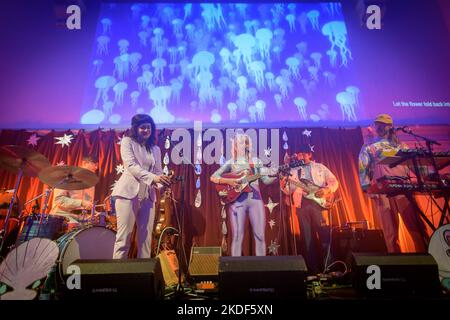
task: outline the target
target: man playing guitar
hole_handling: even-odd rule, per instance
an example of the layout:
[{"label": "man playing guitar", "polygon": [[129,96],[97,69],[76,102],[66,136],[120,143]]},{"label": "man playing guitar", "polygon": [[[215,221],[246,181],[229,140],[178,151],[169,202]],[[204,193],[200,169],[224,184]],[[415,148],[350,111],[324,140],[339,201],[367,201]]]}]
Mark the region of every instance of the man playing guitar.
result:
[{"label": "man playing guitar", "polygon": [[[242,256],[242,244],[244,236],[245,220],[248,213],[253,232],[256,249],[255,251],[257,256],[262,256],[266,255],[265,235],[266,217],[258,180],[255,180],[249,183],[250,192],[242,192],[234,202],[229,204],[228,209],[232,231],[232,237],[231,256]],[[210,179],[213,183],[220,184],[227,184],[234,188],[243,183],[248,175],[261,175],[262,162],[257,158],[252,158],[251,153],[251,140],[249,136],[245,134],[237,133],[232,142],[232,158],[226,162],[212,175]],[[277,178],[264,175],[259,178],[264,184],[270,184]],[[242,174],[242,178],[226,178],[222,176],[228,173]]]},{"label": "man playing guitar", "polygon": [[[282,191],[286,194],[293,197],[293,205],[296,209],[296,213],[298,216],[303,242],[306,261],[309,270],[312,274],[316,274],[322,271],[323,260],[320,253],[324,239],[320,235],[320,230],[324,222],[323,216],[324,210],[329,208],[332,204],[327,204],[326,198],[331,197],[338,188],[339,183],[333,173],[323,164],[312,161],[312,153],[309,145],[302,145],[297,154],[297,159],[304,161],[304,165],[299,168],[294,168],[290,170],[290,176],[282,179],[281,184]],[[319,238],[319,243],[315,240]]]}]

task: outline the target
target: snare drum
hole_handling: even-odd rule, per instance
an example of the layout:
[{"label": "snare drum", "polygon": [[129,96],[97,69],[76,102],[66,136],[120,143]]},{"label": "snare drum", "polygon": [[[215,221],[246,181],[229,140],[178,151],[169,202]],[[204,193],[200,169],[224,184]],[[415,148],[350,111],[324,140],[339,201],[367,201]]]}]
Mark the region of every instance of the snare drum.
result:
[{"label": "snare drum", "polygon": [[41,225],[40,224],[41,214],[25,217],[21,225],[17,241],[17,245],[36,237],[47,238],[53,240],[57,239],[64,234],[67,229],[68,222],[66,218],[61,216],[53,215],[45,215]]},{"label": "snare drum", "polygon": [[57,240],[57,243],[60,250],[58,270],[61,280],[66,275],[68,266],[78,259],[112,259],[116,235],[116,233],[108,228],[97,226],[91,226],[89,227],[72,231],[64,235]]}]

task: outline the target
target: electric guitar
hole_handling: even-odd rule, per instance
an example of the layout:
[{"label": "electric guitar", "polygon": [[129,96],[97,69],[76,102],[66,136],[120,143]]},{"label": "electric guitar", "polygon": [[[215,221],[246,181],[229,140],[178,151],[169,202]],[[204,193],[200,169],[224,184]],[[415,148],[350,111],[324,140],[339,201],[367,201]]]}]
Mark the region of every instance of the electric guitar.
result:
[{"label": "electric guitar", "polygon": [[321,187],[308,180],[304,179],[299,179],[299,181],[295,180],[289,179],[289,183],[290,183],[302,189],[304,193],[303,197],[315,202],[324,209],[328,210],[332,207],[335,201],[335,194],[332,192],[326,194],[322,197],[318,197],[314,195]]},{"label": "electric guitar", "polygon": [[298,167],[304,164],[304,160],[292,160],[289,164],[283,165],[278,167],[278,169],[273,168],[269,168],[269,173],[263,174],[247,174],[246,171],[241,172],[237,173],[226,173],[221,176],[221,178],[226,178],[237,179],[239,183],[236,187],[233,187],[228,184],[216,184],[215,187],[220,199],[222,205],[226,205],[231,203],[237,200],[237,199],[242,193],[247,192],[245,193],[251,192],[250,184],[264,176],[273,176],[277,174],[277,172],[284,171],[287,169]]}]

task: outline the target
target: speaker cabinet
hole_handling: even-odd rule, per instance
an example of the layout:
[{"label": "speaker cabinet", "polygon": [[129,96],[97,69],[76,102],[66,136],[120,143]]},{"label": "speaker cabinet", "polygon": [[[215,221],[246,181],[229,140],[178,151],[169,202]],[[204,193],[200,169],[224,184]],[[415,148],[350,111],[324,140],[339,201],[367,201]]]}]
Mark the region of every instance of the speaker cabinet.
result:
[{"label": "speaker cabinet", "polygon": [[256,257],[252,256],[250,257],[221,257],[219,263],[219,295],[220,299],[281,299],[306,299],[305,279],[307,270],[305,262],[302,256],[276,256]]},{"label": "speaker cabinet", "polygon": [[440,293],[440,287],[437,264],[433,257],[428,254],[418,254],[414,253],[400,254],[387,254],[383,255],[370,253],[353,253],[353,284],[356,291],[366,297],[387,298],[401,298],[417,296],[420,297],[437,297]]},{"label": "speaker cabinet", "polygon": [[[68,289],[67,285],[63,285],[63,298],[72,299],[128,299],[151,300],[159,300],[163,298],[164,292],[164,281],[159,259],[135,259],[125,260],[110,259],[106,260],[77,260],[71,264],[80,267],[81,289]],[[70,275],[64,279],[64,283],[67,284],[68,278]]]}]

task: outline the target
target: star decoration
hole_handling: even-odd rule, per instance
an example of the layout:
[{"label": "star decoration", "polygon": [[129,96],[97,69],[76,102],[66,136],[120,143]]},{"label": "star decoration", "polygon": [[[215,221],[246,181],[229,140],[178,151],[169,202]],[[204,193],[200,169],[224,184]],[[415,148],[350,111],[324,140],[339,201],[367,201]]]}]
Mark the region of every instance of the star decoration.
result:
[{"label": "star decoration", "polygon": [[34,133],[35,134],[31,135],[27,141],[29,145],[36,146],[38,141],[41,138],[39,137]]},{"label": "star decoration", "polygon": [[113,190],[115,186],[118,181],[119,180],[115,180],[113,184],[110,186],[110,190],[112,191]]},{"label": "star decoration", "polygon": [[270,219],[269,221],[269,225],[272,230],[273,228],[274,227],[276,223],[274,219]]},{"label": "star decoration", "polygon": [[312,145],[309,145],[309,146],[311,150],[311,152],[315,152],[314,149],[315,145],[310,146]]},{"label": "star decoration", "polygon": [[264,153],[266,157],[270,157],[271,155],[271,148],[270,147],[266,149],[264,149]]},{"label": "star decoration", "polygon": [[276,240],[271,240],[271,244],[268,246],[269,252],[269,254],[278,255],[278,247],[279,249],[280,245],[278,245]]},{"label": "star decoration", "polygon": [[279,203],[274,203],[270,197],[269,198],[268,203],[264,205],[268,208],[268,209],[270,213],[271,214],[273,210],[278,204]]},{"label": "star decoration", "polygon": [[58,166],[64,166],[65,164],[65,162],[64,161],[60,161],[55,165]]},{"label": "star decoration", "polygon": [[73,135],[69,134],[70,135],[64,134],[64,136],[62,137],[55,137],[56,140],[59,140],[54,144],[59,144],[63,147],[65,146],[69,146],[73,138],[74,138]]},{"label": "star decoration", "polygon": [[121,145],[122,137],[118,137],[118,139],[117,144],[120,145]]},{"label": "star decoration", "polygon": [[304,135],[308,137],[312,137],[311,136],[312,131],[306,129],[301,133]]},{"label": "star decoration", "polygon": [[122,174],[124,172],[124,168],[123,164],[118,164],[115,169],[117,174]]}]

